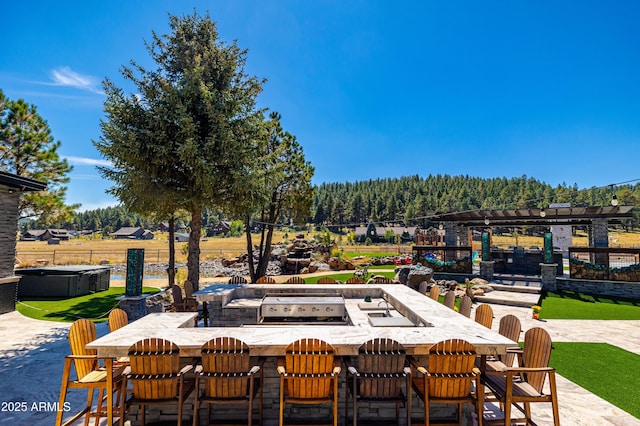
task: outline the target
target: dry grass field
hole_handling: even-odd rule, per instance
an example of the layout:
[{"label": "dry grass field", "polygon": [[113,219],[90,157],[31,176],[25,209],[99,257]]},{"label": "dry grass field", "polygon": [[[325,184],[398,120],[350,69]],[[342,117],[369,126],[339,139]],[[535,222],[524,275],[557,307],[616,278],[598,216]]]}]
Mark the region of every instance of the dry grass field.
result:
[{"label": "dry grass field", "polygon": [[[30,242],[18,241],[17,246],[17,263],[24,267],[51,264],[59,265],[76,264],[125,263],[128,248],[145,248],[145,262],[167,262],[169,249],[166,235],[159,234],[155,240],[107,240],[75,239],[68,241],[62,241],[56,245],[50,245],[46,242]],[[210,260],[236,256],[246,252],[246,241],[244,236],[240,237],[217,237],[205,239],[201,243],[201,259]],[[526,247],[534,246],[543,247],[543,237],[515,236],[505,236],[493,235],[492,240],[493,244],[502,247],[506,247],[518,245]],[[640,233],[632,233],[610,232],[610,247],[640,247]],[[358,245],[356,246],[344,246],[345,251],[372,252],[399,252],[410,253],[411,249],[409,245],[366,246]],[[186,261],[186,243],[176,243],[176,261]],[[588,246],[587,234],[574,237],[573,246]],[[275,232],[274,242],[281,242],[292,235],[287,235],[282,232]],[[480,250],[480,242],[473,241],[473,250]],[[255,235],[254,244],[260,242]]]}]

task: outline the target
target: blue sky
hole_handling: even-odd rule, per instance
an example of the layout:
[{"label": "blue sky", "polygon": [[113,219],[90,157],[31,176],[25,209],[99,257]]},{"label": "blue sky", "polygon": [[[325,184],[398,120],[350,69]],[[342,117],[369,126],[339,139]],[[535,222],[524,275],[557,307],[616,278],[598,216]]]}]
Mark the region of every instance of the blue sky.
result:
[{"label": "blue sky", "polygon": [[485,2],[471,1],[384,2],[380,1],[188,1],[115,0],[100,2],[9,1],[0,3],[2,51],[0,55],[0,88],[12,99],[22,98],[36,105],[62,145],[60,151],[74,166],[66,202],[83,204],[82,211],[117,203],[104,192],[112,183],[101,179],[94,166],[102,160],[91,141],[99,139],[103,100],[100,83],[106,76],[127,90],[134,90],[120,77],[120,68],[132,60],[152,68],[143,40],[150,40],[152,30],[164,35],[168,30],[168,14],[210,13],[225,41],[237,40],[240,47],[248,49],[248,73],[268,80],[259,99],[260,106],[281,112],[285,129],[296,135],[316,171],[314,183],[433,174],[466,175],[484,177],[517,177],[526,175],[555,186],[564,182],[582,188],[606,185],[639,178],[640,142],[640,1]]}]

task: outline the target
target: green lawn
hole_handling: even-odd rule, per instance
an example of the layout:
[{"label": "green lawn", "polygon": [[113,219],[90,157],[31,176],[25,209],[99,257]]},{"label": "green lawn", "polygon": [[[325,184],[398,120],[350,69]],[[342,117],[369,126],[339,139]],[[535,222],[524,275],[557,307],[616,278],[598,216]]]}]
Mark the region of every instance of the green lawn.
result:
[{"label": "green lawn", "polygon": [[[79,318],[85,318],[90,319],[95,322],[100,322],[107,321],[107,315],[111,309],[118,306],[118,297],[124,295],[125,287],[114,287],[104,291],[84,296],[64,299],[62,298],[46,298],[23,299],[16,305],[16,309],[22,314],[30,318],[53,321],[59,321],[72,322]],[[152,287],[143,287],[143,293],[154,293],[159,292],[159,289]]]},{"label": "green lawn", "polygon": [[562,292],[548,292],[543,294],[542,305],[542,310],[539,316],[543,319],[585,319],[608,320],[640,320],[640,301],[601,296],[597,296],[580,293],[560,291]]},{"label": "green lawn", "polygon": [[[346,273],[339,273],[322,276],[325,277],[329,277],[334,279],[343,283],[348,279],[354,276],[354,272],[353,271]],[[322,277],[318,276],[314,277],[310,277],[304,278],[306,283],[315,284]],[[395,274],[393,271],[385,272],[376,272],[375,275],[379,275],[384,276],[390,278],[394,278]],[[369,278],[373,275],[370,271]]]},{"label": "green lawn", "polygon": [[556,369],[557,373],[640,419],[640,398],[638,398],[638,379],[637,375],[640,364],[640,355],[632,353],[618,347],[603,343],[561,342],[554,342],[550,365]]}]

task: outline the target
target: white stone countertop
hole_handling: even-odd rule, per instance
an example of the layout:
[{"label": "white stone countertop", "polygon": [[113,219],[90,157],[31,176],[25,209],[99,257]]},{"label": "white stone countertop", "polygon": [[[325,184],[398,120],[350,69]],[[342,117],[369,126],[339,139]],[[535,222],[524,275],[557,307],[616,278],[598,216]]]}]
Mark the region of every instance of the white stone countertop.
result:
[{"label": "white stone countertop", "polygon": [[[250,346],[252,355],[261,356],[282,356],[290,342],[303,338],[318,338],[331,344],[339,355],[357,355],[359,346],[369,340],[377,337],[394,339],[402,344],[409,354],[418,355],[426,354],[430,346],[440,341],[455,338],[466,340],[474,345],[479,354],[500,354],[505,352],[507,347],[515,346],[514,342],[406,286],[394,284],[384,285],[317,285],[311,284],[297,285],[249,284],[226,287],[215,285],[195,293],[196,298],[210,300],[218,296],[227,303],[233,304],[234,299],[242,305],[259,305],[260,297],[247,297],[247,291],[257,296],[265,292],[289,292],[293,293],[316,292],[339,292],[345,296],[345,306],[352,325],[249,325],[238,327],[220,327],[192,328],[195,313],[152,313],[87,345],[91,349],[97,349],[99,357],[111,357],[126,356],[129,347],[139,340],[151,337],[163,338],[174,342],[181,350],[181,355],[188,357],[199,356],[201,346],[212,338],[225,336],[238,338]],[[372,310],[364,310],[359,307],[367,293],[373,296],[372,304],[377,304],[384,296],[394,309],[392,316],[404,315],[414,321],[434,325],[415,327],[372,327],[366,314]],[[384,311],[386,306],[382,303],[379,310]]]}]

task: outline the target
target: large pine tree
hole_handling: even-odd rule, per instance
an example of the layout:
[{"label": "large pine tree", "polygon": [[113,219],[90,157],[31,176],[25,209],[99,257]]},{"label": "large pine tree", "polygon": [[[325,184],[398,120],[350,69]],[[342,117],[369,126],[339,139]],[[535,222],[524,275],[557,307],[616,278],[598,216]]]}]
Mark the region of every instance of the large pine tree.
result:
[{"label": "large pine tree", "polygon": [[106,118],[102,123],[102,137],[95,144],[99,151],[113,163],[113,168],[101,168],[103,175],[115,183],[110,191],[138,211],[168,215],[180,208],[190,212],[191,218],[188,259],[188,279],[197,289],[199,281],[199,261],[203,208],[230,205],[240,196],[242,180],[251,161],[261,113],[255,108],[255,100],[261,89],[261,81],[245,74],[246,51],[240,49],[235,42],[228,44],[219,39],[216,25],[208,16],[202,17],[195,13],[183,17],[169,16],[171,33],[159,37],[155,32],[146,47],[157,67],[151,71],[132,61],[132,66],[123,68],[123,76],[136,85],[137,93],[127,96],[108,79],[103,83],[107,97],[105,104]]}]

